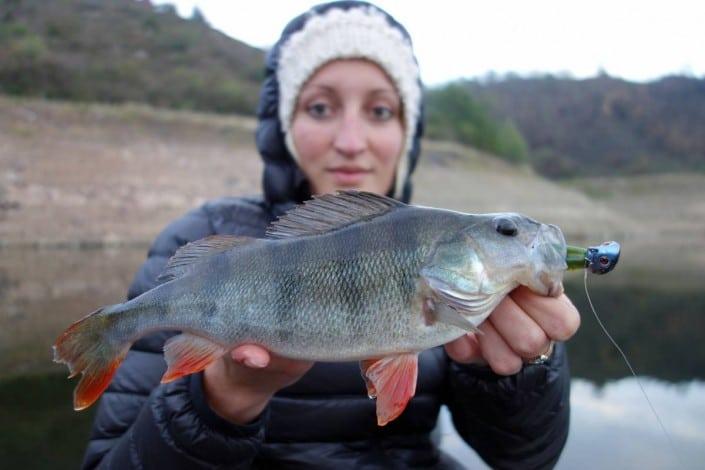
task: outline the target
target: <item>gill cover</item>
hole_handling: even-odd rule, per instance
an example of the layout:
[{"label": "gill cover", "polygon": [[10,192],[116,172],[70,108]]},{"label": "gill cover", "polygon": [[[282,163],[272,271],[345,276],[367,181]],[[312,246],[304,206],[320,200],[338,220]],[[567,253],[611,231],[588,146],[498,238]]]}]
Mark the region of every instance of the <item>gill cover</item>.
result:
[{"label": "gill cover", "polygon": [[[477,331],[476,327],[501,299],[508,290],[496,291],[487,278],[485,268],[467,233],[462,231],[444,238],[438,242],[420,273],[428,289],[428,298],[435,320],[470,331]],[[474,317],[472,323],[465,317]]]}]

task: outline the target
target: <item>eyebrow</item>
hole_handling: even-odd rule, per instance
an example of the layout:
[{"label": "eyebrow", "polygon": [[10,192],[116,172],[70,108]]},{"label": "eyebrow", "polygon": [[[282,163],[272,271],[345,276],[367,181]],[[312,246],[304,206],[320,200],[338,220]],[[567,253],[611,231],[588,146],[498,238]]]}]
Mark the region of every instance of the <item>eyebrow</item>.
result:
[{"label": "eyebrow", "polygon": [[[390,93],[398,96],[396,89],[392,88],[376,88],[371,90],[370,90],[368,94],[381,94]],[[328,85],[320,84],[311,84],[306,87],[303,90],[307,88],[316,88],[328,92],[335,93],[336,91],[334,87]]]},{"label": "eyebrow", "polygon": [[[336,88],[329,85],[319,84],[311,84],[302,89],[297,100],[299,103],[303,104],[302,100],[307,101],[311,95],[316,96],[316,94],[321,93],[328,96],[337,96]],[[402,100],[395,88],[375,88],[366,93],[366,99],[393,99],[396,104],[401,105]]]},{"label": "eyebrow", "polygon": [[335,88],[325,85],[314,84],[310,84],[301,88],[302,93],[308,90],[314,89],[329,92],[333,92]]}]

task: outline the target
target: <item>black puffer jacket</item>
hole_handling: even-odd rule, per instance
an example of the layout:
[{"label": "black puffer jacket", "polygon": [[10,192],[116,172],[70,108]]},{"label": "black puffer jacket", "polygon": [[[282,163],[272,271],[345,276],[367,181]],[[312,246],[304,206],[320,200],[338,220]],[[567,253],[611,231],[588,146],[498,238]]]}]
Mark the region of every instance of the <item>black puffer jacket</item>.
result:
[{"label": "black puffer jacket", "polygon": [[[212,468],[399,468],[418,467],[451,468],[459,465],[439,453],[431,438],[441,404],[449,405],[457,431],[494,468],[542,468],[554,465],[567,438],[569,410],[569,375],[563,345],[558,345],[551,361],[543,365],[526,366],[520,373],[509,377],[497,376],[485,367],[461,365],[451,362],[441,347],[420,354],[417,393],[401,417],[381,429],[376,425],[374,401],[368,399],[357,363],[317,363],[299,382],[279,392],[259,418],[244,427],[222,420],[205,403],[200,374],[194,374],[164,385],[158,383],[165,369],[161,348],[171,333],[161,333],[144,338],[135,344],[100,401],[83,468],[164,468],[171,469]],[[307,183],[286,150],[277,117],[278,90],[275,73],[279,44],[306,22],[304,14],[289,25],[267,59],[267,76],[261,96],[257,145],[265,161],[264,198],[226,198],[212,201],[171,224],[158,236],[129,290],[130,299],[153,287],[168,258],[183,244],[213,234],[234,234],[262,237],[266,226],[290,206],[309,197]],[[418,158],[422,128],[419,124],[408,170],[411,174]],[[402,199],[408,200],[412,190],[408,178]]]}]

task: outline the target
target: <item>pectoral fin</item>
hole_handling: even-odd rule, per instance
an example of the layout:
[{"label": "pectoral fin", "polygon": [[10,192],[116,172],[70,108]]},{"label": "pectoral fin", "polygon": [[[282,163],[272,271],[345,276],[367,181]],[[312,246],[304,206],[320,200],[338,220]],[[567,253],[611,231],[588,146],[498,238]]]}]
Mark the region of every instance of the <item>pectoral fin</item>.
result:
[{"label": "pectoral fin", "polygon": [[361,371],[367,385],[368,394],[371,398],[376,397],[376,409],[378,425],[383,426],[395,419],[402,413],[410,399],[414,396],[416,387],[418,371],[418,353],[408,353],[379,359],[364,360],[360,362]]},{"label": "pectoral fin", "polygon": [[458,311],[444,304],[436,304],[431,315],[435,316],[436,321],[448,324],[462,329],[468,332],[482,334],[484,333]]},{"label": "pectoral fin", "polygon": [[486,318],[509,291],[509,288],[496,292],[489,293],[481,292],[467,292],[442,279],[427,274],[422,281],[421,294],[424,298],[424,314],[429,325],[436,321],[455,326],[469,332],[482,333],[477,327]]},{"label": "pectoral fin", "polygon": [[465,292],[460,290],[455,286],[446,282],[443,280],[427,276],[426,281],[430,289],[441,303],[445,304],[456,310],[462,310],[465,314],[475,316],[482,315],[488,311],[488,307],[492,305],[496,297],[494,294]]},{"label": "pectoral fin", "polygon": [[164,346],[164,355],[168,368],[161,380],[162,383],[167,383],[186,375],[201,371],[213,362],[222,356],[227,352],[225,348],[205,338],[185,333],[184,333],[168,339]]}]

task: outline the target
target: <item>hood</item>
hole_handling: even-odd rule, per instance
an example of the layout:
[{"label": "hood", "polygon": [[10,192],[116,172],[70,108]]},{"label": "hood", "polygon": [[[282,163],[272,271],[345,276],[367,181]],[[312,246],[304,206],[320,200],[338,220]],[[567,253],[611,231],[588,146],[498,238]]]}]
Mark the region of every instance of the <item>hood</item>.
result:
[{"label": "hood", "polygon": [[[280,38],[267,55],[266,62],[265,77],[262,88],[257,112],[258,122],[256,133],[256,144],[264,163],[263,182],[264,199],[273,206],[286,205],[293,203],[300,203],[311,198],[309,184],[286,146],[278,111],[279,99],[279,85],[276,74],[281,47],[291,35],[300,30],[313,15],[323,13],[332,8],[346,9],[370,5],[363,2],[343,1],[319,5],[293,19],[285,28]],[[418,123],[413,131],[413,142],[408,155],[408,168],[404,180],[404,186],[400,200],[406,203],[410,202],[412,191],[411,176],[416,166],[420,153],[420,142],[423,132],[423,105],[421,101]],[[392,25],[410,40],[409,35],[405,28],[384,11],[380,10]],[[394,187],[388,196],[394,195]]]}]

